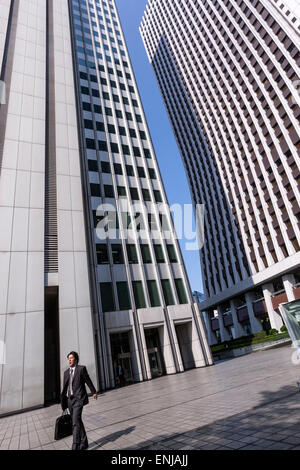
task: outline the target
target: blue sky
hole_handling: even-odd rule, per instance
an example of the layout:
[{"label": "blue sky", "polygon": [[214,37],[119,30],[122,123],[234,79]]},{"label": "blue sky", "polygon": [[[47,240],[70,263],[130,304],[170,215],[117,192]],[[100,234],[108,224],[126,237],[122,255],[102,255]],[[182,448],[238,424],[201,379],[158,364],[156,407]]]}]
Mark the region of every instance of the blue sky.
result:
[{"label": "blue sky", "polygon": [[[138,29],[146,6],[147,0],[116,0],[116,3],[122,24],[123,30],[131,58],[132,63],[148,123],[170,205],[177,203],[184,204],[191,204],[191,199],[186,176],[181,158],[159,89],[152,68],[150,64]],[[185,251],[185,240],[181,240],[181,247],[192,289],[203,292],[199,253],[196,251]]]}]

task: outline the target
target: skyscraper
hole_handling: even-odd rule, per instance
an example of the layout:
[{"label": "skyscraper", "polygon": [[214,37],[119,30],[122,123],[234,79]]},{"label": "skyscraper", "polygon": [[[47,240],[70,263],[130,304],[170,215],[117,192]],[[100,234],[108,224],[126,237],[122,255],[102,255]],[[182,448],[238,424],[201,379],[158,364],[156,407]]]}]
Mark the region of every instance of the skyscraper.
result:
[{"label": "skyscraper", "polygon": [[176,373],[188,368],[205,366],[212,362],[199,311],[193,301],[180,250],[170,217],[160,209],[167,201],[116,9],[114,1],[4,0],[0,6],[0,49],[1,83],[5,85],[5,97],[0,106],[0,340],[6,351],[6,363],[0,365],[0,414],[50,403],[59,397],[60,383],[68,352],[76,349],[100,389],[108,389],[117,385],[117,364],[123,365],[127,382],[146,380],[165,373]]},{"label": "skyscraper", "polygon": [[193,204],[205,204],[205,241],[200,253],[206,300],[200,304],[208,318],[210,343],[273,328],[279,330],[283,323],[278,310],[278,304],[300,297],[300,222],[299,97],[299,37],[300,23],[295,10],[290,11],[284,1],[268,0],[212,0],[149,0],[145,11],[140,30],[149,58],[155,72],[181,152],[189,183]]}]

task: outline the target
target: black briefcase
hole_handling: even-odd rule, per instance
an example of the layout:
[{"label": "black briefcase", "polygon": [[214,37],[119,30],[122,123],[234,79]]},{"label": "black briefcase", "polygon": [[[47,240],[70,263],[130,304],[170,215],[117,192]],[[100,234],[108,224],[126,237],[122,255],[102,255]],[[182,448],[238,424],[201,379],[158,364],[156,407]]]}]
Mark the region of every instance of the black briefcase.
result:
[{"label": "black briefcase", "polygon": [[60,417],[57,418],[55,426],[55,433],[54,438],[55,440],[59,440],[69,436],[72,435],[72,419],[70,413],[66,410],[65,410]]}]

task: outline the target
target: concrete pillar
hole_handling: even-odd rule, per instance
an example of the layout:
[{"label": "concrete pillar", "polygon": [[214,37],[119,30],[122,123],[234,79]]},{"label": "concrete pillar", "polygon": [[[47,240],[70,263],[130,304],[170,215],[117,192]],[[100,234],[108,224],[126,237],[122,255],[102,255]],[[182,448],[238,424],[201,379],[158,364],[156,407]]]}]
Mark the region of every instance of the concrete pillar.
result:
[{"label": "concrete pillar", "polygon": [[184,371],[184,367],[183,363],[179,346],[178,341],[178,339],[174,323],[172,319],[170,319],[170,321],[171,333],[174,339],[174,345],[176,353],[178,360],[180,373]]},{"label": "concrete pillar", "polygon": [[[204,354],[206,357],[205,361],[208,363],[205,365],[212,365],[213,363],[213,359],[208,339],[208,331],[206,327],[205,329],[204,315],[202,315],[201,311],[200,311],[198,303],[194,303],[195,313],[193,324],[194,325],[195,324],[195,328],[197,328],[196,324],[194,323],[197,321],[199,326],[201,339],[200,339],[198,335],[196,340],[198,343],[200,348],[200,342],[201,344],[201,348],[199,349],[205,349],[205,351],[201,352],[201,354],[204,358]],[[209,322],[209,328],[210,326],[210,320]]]},{"label": "concrete pillar", "polygon": [[139,326],[142,344],[143,351],[144,355],[146,370],[146,372],[148,380],[152,378],[151,370],[149,360],[147,346],[146,342],[145,333],[143,325],[139,322]]},{"label": "concrete pillar", "polygon": [[269,283],[262,286],[263,293],[268,313],[270,321],[271,327],[272,328],[277,330],[280,331],[280,329],[283,324],[281,317],[273,308],[272,301],[272,294],[274,291],[273,284]]},{"label": "concrete pillar", "polygon": [[236,304],[234,299],[230,300],[230,305],[233,322],[234,332],[233,339],[246,335],[245,334],[244,330],[238,319],[237,310]]},{"label": "concrete pillar", "polygon": [[217,308],[218,313],[218,317],[220,330],[221,340],[222,342],[231,340],[230,336],[225,327],[224,324],[222,313],[222,312],[219,306]]},{"label": "concrete pillar", "polygon": [[282,276],[282,279],[285,290],[287,296],[288,302],[295,300],[295,298],[293,286],[295,282],[295,279],[293,275],[291,274],[286,274]]},{"label": "concrete pillar", "polygon": [[110,385],[113,389],[115,386],[115,379],[113,367],[112,354],[111,349],[110,334],[108,329],[106,329],[106,336],[107,354],[107,358],[109,373]]},{"label": "concrete pillar", "polygon": [[252,331],[253,335],[254,334],[263,330],[263,329],[262,325],[260,321],[255,315],[253,309],[253,302],[255,299],[254,293],[248,291],[245,295],[250,323]]},{"label": "concrete pillar", "polygon": [[176,368],[169,337],[168,330],[166,325],[164,322],[164,325],[159,327],[158,329],[161,347],[165,365],[166,373],[167,374],[172,374],[176,373]]},{"label": "concrete pillar", "polygon": [[[140,354],[139,353],[138,342],[135,329],[133,324],[131,332],[130,339],[130,345],[131,359],[133,375],[134,381],[143,381],[142,367],[141,362]],[[132,322],[133,323],[133,319]]]}]

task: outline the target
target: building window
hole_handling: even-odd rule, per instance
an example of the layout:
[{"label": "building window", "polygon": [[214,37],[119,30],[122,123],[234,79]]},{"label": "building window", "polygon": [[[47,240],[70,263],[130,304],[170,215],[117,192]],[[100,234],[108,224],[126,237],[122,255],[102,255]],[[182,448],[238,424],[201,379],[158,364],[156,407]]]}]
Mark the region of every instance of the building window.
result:
[{"label": "building window", "polygon": [[105,127],[103,122],[98,122],[97,120],[96,125],[96,127],[97,131],[101,132],[105,132]]},{"label": "building window", "polygon": [[113,143],[111,142],[110,144],[111,148],[111,152],[113,153],[117,153],[118,155],[119,151],[119,147],[117,143]]},{"label": "building window", "polygon": [[104,190],[106,199],[107,198],[114,198],[114,193],[113,186],[111,185],[104,185]]},{"label": "building window", "polygon": [[121,164],[116,163],[115,162],[114,167],[115,174],[119,175],[123,175],[122,166]]},{"label": "building window", "polygon": [[108,132],[112,134],[116,134],[115,126],[110,124],[108,124]]},{"label": "building window", "polygon": [[126,190],[126,188],[122,186],[118,186],[117,188],[118,192],[118,197],[120,198],[124,197],[125,198],[127,197]]},{"label": "building window", "polygon": [[130,188],[130,191],[132,200],[139,200],[139,198],[138,189],[136,188]]},{"label": "building window", "polygon": [[131,309],[131,305],[129,293],[128,286],[127,282],[117,282],[116,284],[117,288],[119,307],[121,311]]},{"label": "building window", "polygon": [[151,307],[157,307],[161,306],[160,298],[159,295],[156,281],[154,280],[148,280],[147,283],[150,300]]},{"label": "building window", "polygon": [[95,141],[92,139],[86,139],[86,147],[87,149],[91,149],[95,150],[96,148]]},{"label": "building window", "polygon": [[106,141],[98,141],[99,149],[101,151],[105,151],[106,153],[108,149]]},{"label": "building window", "polygon": [[138,309],[142,308],[146,308],[146,305],[144,293],[142,281],[133,281],[132,283],[135,301],[136,307]]},{"label": "building window", "polygon": [[126,155],[130,155],[130,151],[129,146],[125,145],[122,145],[123,154]]},{"label": "building window", "polygon": [[83,110],[85,111],[89,111],[90,113],[91,109],[91,104],[86,102],[83,102]]},{"label": "building window", "polygon": [[148,264],[152,263],[152,259],[149,246],[148,244],[141,244],[141,251],[142,253],[143,263]]},{"label": "building window", "polygon": [[163,252],[162,245],[158,244],[155,244],[154,247],[156,258],[157,263],[165,263],[165,260]]},{"label": "building window", "polygon": [[184,284],[182,279],[175,279],[175,284],[178,297],[180,305],[181,304],[187,304],[188,302],[185,289]]},{"label": "building window", "polygon": [[137,167],[139,177],[144,178],[146,177],[145,171],[143,167]]},{"label": "building window", "polygon": [[100,189],[100,185],[98,184],[90,184],[91,192],[91,196],[94,197],[101,197]]},{"label": "building window", "polygon": [[112,244],[111,246],[112,250],[113,262],[115,264],[124,264],[124,262],[122,246],[121,244]]},{"label": "building window", "polygon": [[144,201],[151,201],[151,197],[150,192],[148,189],[142,189],[142,192]]},{"label": "building window", "polygon": [[127,244],[127,252],[129,264],[138,264],[138,259],[136,247],[134,244]]},{"label": "building window", "polygon": [[102,109],[100,105],[94,105],[94,112],[97,114],[102,114]]},{"label": "building window", "polygon": [[127,176],[133,176],[133,177],[135,176],[134,171],[134,169],[132,165],[126,165],[126,168]]},{"label": "building window", "polygon": [[97,261],[98,265],[109,264],[108,250],[106,244],[97,244],[96,247]]},{"label": "building window", "polygon": [[148,213],[148,220],[149,228],[151,231],[155,231],[159,229],[158,228],[156,222],[155,214],[151,213]]},{"label": "building window", "polygon": [[165,300],[166,305],[173,305],[175,304],[173,295],[170,282],[167,278],[167,280],[161,280],[163,292]]},{"label": "building window", "polygon": [[110,164],[109,162],[101,162],[101,169],[103,173],[107,173],[109,174],[111,173],[111,169]]},{"label": "building window", "polygon": [[94,172],[98,172],[98,164],[96,160],[88,160],[88,167],[89,171]]},{"label": "building window", "polygon": [[115,304],[114,299],[113,286],[111,282],[107,282],[103,283],[100,283],[100,287],[102,306],[102,311],[105,312],[110,312],[115,311]]},{"label": "building window", "polygon": [[137,147],[133,147],[133,152],[135,157],[141,157],[141,153],[139,148]]},{"label": "building window", "polygon": [[162,197],[160,191],[156,190],[154,190],[155,201],[158,202],[163,202],[162,199]]},{"label": "building window", "polygon": [[168,245],[167,243],[167,249],[170,263],[178,263],[178,260],[176,254],[175,249],[173,245]]},{"label": "building window", "polygon": [[84,125],[85,129],[93,129],[93,122],[94,121],[85,119],[84,121]]}]

